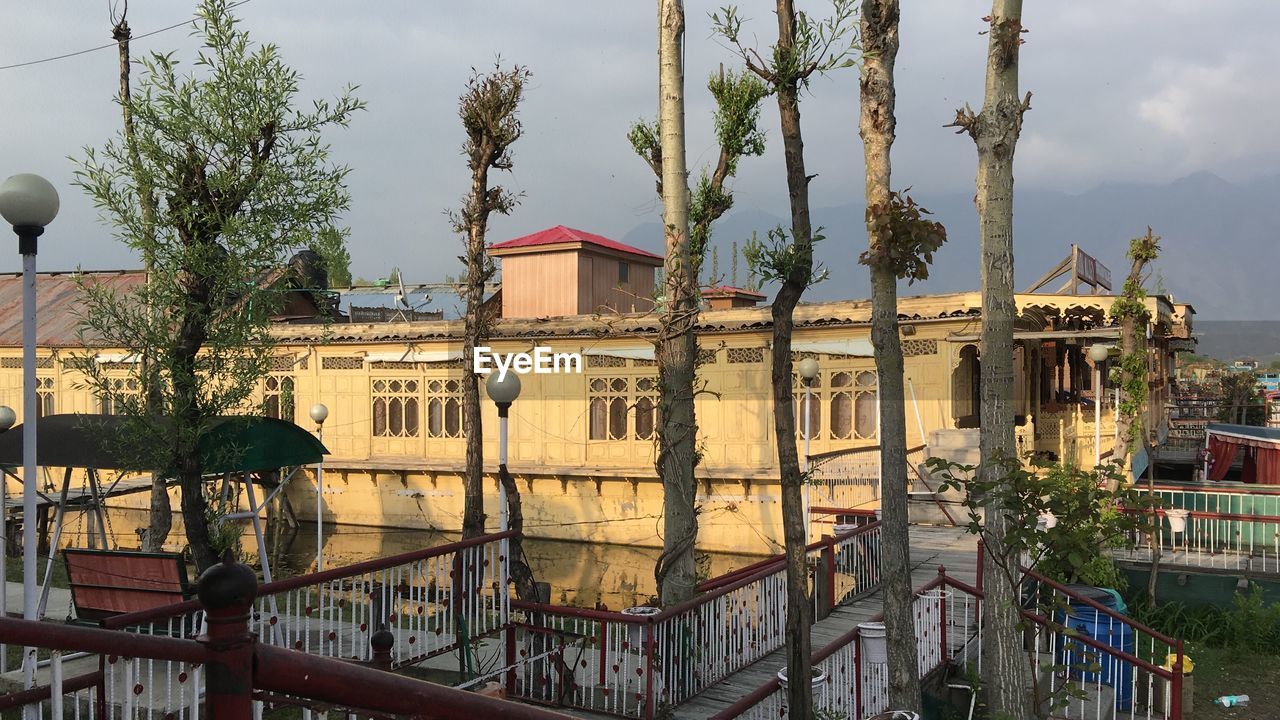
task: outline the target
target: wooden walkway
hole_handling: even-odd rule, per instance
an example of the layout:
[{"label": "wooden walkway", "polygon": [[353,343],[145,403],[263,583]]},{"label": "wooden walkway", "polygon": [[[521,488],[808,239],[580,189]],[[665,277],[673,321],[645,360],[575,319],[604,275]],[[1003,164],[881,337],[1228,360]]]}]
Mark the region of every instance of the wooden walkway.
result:
[{"label": "wooden walkway", "polygon": [[[939,565],[944,566],[949,576],[972,585],[976,578],[976,540],[964,528],[912,526],[911,531],[912,588],[918,588],[935,579]],[[780,649],[705,690],[676,708],[675,718],[701,720],[712,716],[769,681],[785,663],[784,650]],[[837,608],[830,616],[814,625],[811,630],[812,646],[815,652],[843,635],[861,622],[865,622],[882,613],[882,594],[878,590],[847,605]],[[578,713],[573,713],[583,717],[604,717]]]}]

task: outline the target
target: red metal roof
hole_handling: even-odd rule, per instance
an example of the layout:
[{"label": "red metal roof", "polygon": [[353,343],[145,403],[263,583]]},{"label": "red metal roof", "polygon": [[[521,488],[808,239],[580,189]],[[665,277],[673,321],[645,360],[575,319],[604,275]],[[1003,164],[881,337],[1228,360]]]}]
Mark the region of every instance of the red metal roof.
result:
[{"label": "red metal roof", "polygon": [[535,233],[488,246],[490,250],[501,250],[548,245],[571,243],[577,243],[596,246],[619,252],[662,261],[663,257],[602,236],[559,225]]},{"label": "red metal roof", "polygon": [[754,291],[727,285],[708,287],[702,291],[702,296],[737,296],[757,298],[762,299],[766,297],[764,294]]},{"label": "red metal roof", "polygon": [[[37,347],[82,347],[83,342],[78,332],[82,316],[80,292],[75,273],[37,273],[36,283],[37,331]],[[22,273],[0,273],[0,347],[20,347],[22,343]],[[145,272],[139,271],[110,271],[81,273],[91,284],[100,283],[112,286],[119,292],[126,294],[145,284]],[[85,340],[92,344],[95,339],[91,333],[86,333]]]}]

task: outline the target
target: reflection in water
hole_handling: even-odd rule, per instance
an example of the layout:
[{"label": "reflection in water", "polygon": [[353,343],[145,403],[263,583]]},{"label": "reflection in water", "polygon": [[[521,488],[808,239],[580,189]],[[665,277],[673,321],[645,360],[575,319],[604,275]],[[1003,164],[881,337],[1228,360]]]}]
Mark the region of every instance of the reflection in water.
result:
[{"label": "reflection in water", "polygon": [[[653,569],[661,549],[655,548],[533,539],[523,541],[527,559],[537,580],[550,583],[553,603],[582,607],[595,607],[599,604],[613,610],[646,603],[656,593]],[[325,528],[324,562],[326,570],[357,562],[390,556],[456,541],[460,534],[427,530],[329,525]],[[316,544],[314,523],[301,523],[296,532],[286,530],[277,538],[268,533],[267,544],[277,550],[272,556],[273,577],[277,579],[314,571]],[[146,526],[146,509],[107,508],[107,529],[113,548],[134,549],[141,547],[137,529]],[[699,577],[714,577],[759,560],[757,556],[717,553],[699,554]],[[68,512],[60,546],[87,547],[87,524],[83,512]],[[255,542],[250,522],[242,521],[241,545],[246,561],[256,565]],[[174,524],[165,549],[179,552],[186,544],[180,513],[174,513]]]}]

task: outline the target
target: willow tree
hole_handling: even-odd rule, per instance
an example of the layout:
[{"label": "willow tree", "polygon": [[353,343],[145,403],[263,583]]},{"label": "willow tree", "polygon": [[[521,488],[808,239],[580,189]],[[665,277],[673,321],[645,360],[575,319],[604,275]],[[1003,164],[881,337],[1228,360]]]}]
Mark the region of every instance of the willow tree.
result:
[{"label": "willow tree", "polygon": [[[516,65],[505,71],[496,63],[490,73],[473,72],[466,89],[459,99],[459,113],[466,135],[462,150],[471,172],[470,190],[463,200],[461,209],[450,214],[455,230],[464,236],[464,255],[465,275],[462,280],[465,303],[463,358],[469,364],[476,348],[483,345],[493,319],[484,306],[484,286],[495,275],[495,266],[487,251],[486,240],[489,218],[494,213],[509,214],[520,197],[490,182],[490,171],[510,171],[513,165],[510,148],[521,136],[523,131],[518,112],[530,74],[527,68]],[[485,534],[485,515],[483,505],[483,438],[478,378],[472,371],[463,373],[463,421],[466,437],[466,455],[464,477],[464,510],[462,532],[464,539]]]},{"label": "willow tree", "polygon": [[764,55],[741,44],[743,21],[732,6],[712,16],[717,31],[736,49],[748,69],[762,80],[777,100],[784,153],[791,220],[790,231],[780,227],[770,231],[768,241],[749,245],[747,258],[762,280],[780,283],[772,305],[771,381],[781,486],[787,581],[786,654],[789,683],[787,708],[791,717],[810,718],[814,712],[809,678],[811,670],[811,642],[809,634],[812,612],[808,598],[803,484],[806,480],[800,469],[796,439],[792,345],[794,311],[804,291],[826,274],[814,264],[813,247],[822,237],[815,233],[811,223],[808,185],[813,177],[806,173],[799,99],[813,75],[854,64],[853,0],[833,0],[833,16],[820,21],[795,11],[793,0],[777,0],[778,40]]},{"label": "willow tree", "polygon": [[[661,0],[659,18],[660,40],[660,118],[658,123],[637,122],[627,136],[637,154],[649,164],[657,177],[657,193],[663,199],[666,254],[663,297],[670,299],[661,309],[661,326],[656,351],[660,387],[657,472],[664,485],[664,550],[654,570],[663,606],[676,604],[694,596],[696,585],[694,551],[697,529],[695,468],[699,459],[694,403],[698,349],[694,327],[700,307],[698,280],[714,222],[732,207],[733,197],[725,182],[736,174],[740,158],[763,154],[764,136],[758,125],[760,101],[766,96],[766,86],[752,75],[723,72],[709,79],[708,88],[716,102],[715,129],[720,152],[713,171],[703,170],[691,196],[686,178],[682,66],[683,10],[679,1]],[[670,89],[678,82],[680,91]]]},{"label": "willow tree", "polygon": [[[952,125],[973,138],[979,154],[975,201],[979,217],[982,278],[980,471],[987,480],[1016,458],[1013,397],[1013,325],[1015,317],[1013,243],[1013,164],[1016,145],[1031,96],[1019,97],[1018,80],[1019,49],[1023,41],[1022,0],[993,0],[991,15],[984,19],[990,24],[984,102],[981,112],[975,115],[967,105],[958,111]],[[983,647],[983,672],[988,704],[992,715],[1019,718],[1029,717],[1026,687],[1030,684],[1021,631],[1016,588],[1006,574],[992,572],[984,575],[984,624],[987,640]],[[986,551],[1005,563],[1011,550],[1003,540],[1010,527],[996,492],[985,508],[987,520]]]},{"label": "willow tree", "polygon": [[871,332],[877,370],[880,405],[880,461],[882,484],[883,553],[882,557],[883,607],[888,648],[889,706],[898,709],[920,708],[921,700],[911,578],[907,498],[907,459],[903,352],[898,328],[897,280],[926,279],[932,255],[946,239],[943,225],[926,219],[927,211],[891,189],[891,150],[895,137],[895,113],[896,95],[894,70],[899,44],[899,0],[863,0],[860,22],[863,51],[863,68],[860,86],[860,134],[864,144],[866,212],[869,248],[860,261],[869,266],[872,294]]},{"label": "willow tree", "polygon": [[[307,102],[305,111],[295,110],[300,76],[286,65],[274,45],[255,45],[230,12],[227,0],[203,0],[193,24],[201,45],[190,73],[181,74],[172,54],[153,54],[142,60],[138,91],[120,100],[132,119],[132,138],[123,134],[97,150],[88,148],[77,169],[77,180],[120,240],[151,261],[150,282],[125,294],[104,285],[84,285],[83,328],[96,344],[117,347],[152,361],[145,378],[134,368],[134,382],[151,390],[149,399],[140,398],[89,358],[82,359],[90,387],[128,417],[120,444],[135,466],[180,480],[182,514],[189,544],[199,569],[217,562],[211,547],[200,444],[214,418],[247,407],[268,369],[271,351],[270,314],[283,300],[284,283],[263,282],[282,267],[291,251],[306,247],[318,233],[334,228],[350,200],[344,182],[348,169],[332,164],[323,131],[346,123],[364,105],[347,90],[334,101]],[[137,198],[154,192],[153,218]],[[166,320],[154,323],[152,311]]]}]

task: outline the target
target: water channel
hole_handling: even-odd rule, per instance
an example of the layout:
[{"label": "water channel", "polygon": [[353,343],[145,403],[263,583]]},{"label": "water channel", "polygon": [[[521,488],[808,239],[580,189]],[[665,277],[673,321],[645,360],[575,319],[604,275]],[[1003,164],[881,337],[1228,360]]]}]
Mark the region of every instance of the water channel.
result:
[{"label": "water channel", "polygon": [[[589,608],[601,606],[614,610],[647,603],[656,593],[653,570],[661,549],[655,548],[536,539],[525,539],[525,554],[537,581],[550,583],[552,603]],[[324,562],[325,570],[458,541],[460,534],[414,529],[325,525]],[[286,530],[277,538],[268,536],[268,547],[273,548],[273,577],[277,579],[314,571],[316,553],[316,529],[314,523],[303,522],[295,532]],[[137,529],[147,525],[147,510],[109,507],[107,511],[107,534],[114,549],[137,549],[140,545]],[[698,577],[714,577],[760,560],[760,556],[722,553],[698,553]],[[59,547],[88,547],[87,518],[79,511],[68,511]],[[242,522],[241,547],[243,560],[257,566],[255,538],[249,521]],[[186,543],[180,515],[175,513],[173,526],[165,549],[180,552]]]}]

